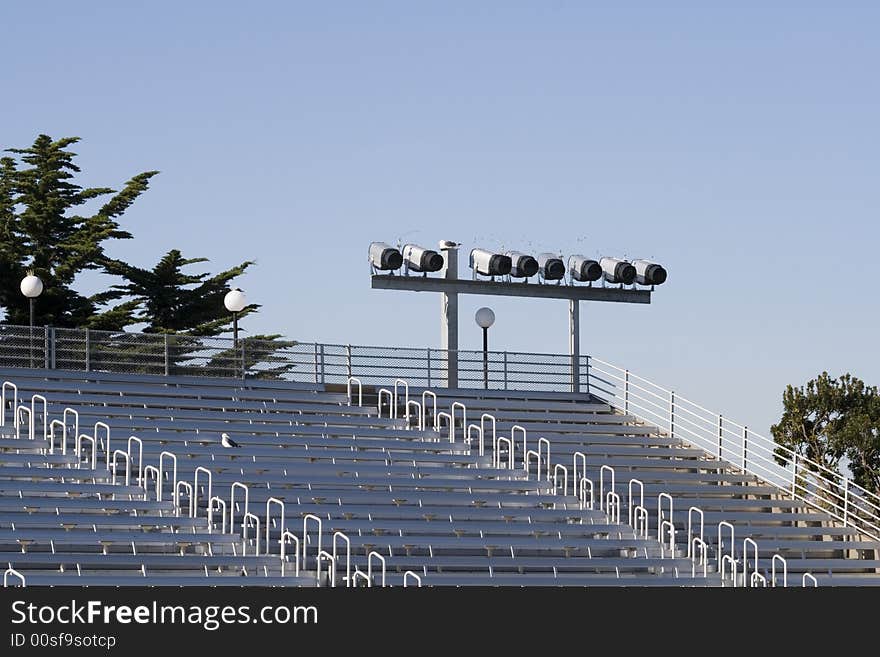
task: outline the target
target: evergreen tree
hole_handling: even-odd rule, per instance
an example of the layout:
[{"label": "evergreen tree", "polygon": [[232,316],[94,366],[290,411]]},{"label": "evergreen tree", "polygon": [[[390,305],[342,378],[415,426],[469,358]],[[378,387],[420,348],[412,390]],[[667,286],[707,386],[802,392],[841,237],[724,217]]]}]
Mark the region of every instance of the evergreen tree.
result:
[{"label": "evergreen tree", "polygon": [[[117,308],[111,314],[97,313],[97,307],[105,299],[100,295],[85,298],[72,288],[76,275],[84,270],[100,268],[105,257],[103,243],[110,239],[129,239],[133,235],[121,229],[116,221],[148,186],[150,180],[158,171],[146,171],[131,178],[119,193],[108,187],[84,188],[72,181],[80,169],[74,162],[75,154],[67,148],[80,140],[76,137],[68,137],[53,141],[48,135],[39,135],[30,148],[8,150],[21,158],[22,169],[13,158],[5,157],[0,162],[0,300],[7,324],[28,324],[28,304],[18,288],[26,269],[33,268],[44,284],[44,291],[36,305],[35,323],[66,327],[90,326],[117,330],[129,323],[127,313]],[[84,216],[76,213],[76,209],[90,201],[111,195],[95,213]]]},{"label": "evergreen tree", "polygon": [[[197,336],[216,336],[228,329],[232,319],[223,304],[224,295],[229,291],[229,282],[243,273],[254,262],[248,261],[214,275],[208,273],[188,274],[183,271],[183,267],[208,261],[207,258],[184,258],[179,250],[172,249],[151,269],[144,269],[116,260],[105,260],[104,270],[109,274],[122,277],[127,283],[113,286],[101,299],[106,300],[113,298],[132,297],[122,312],[133,305],[137,310],[132,316],[134,322],[147,324],[143,331],[147,333],[170,333]],[[249,304],[239,313],[239,317],[245,316],[259,308],[259,304]]]}]

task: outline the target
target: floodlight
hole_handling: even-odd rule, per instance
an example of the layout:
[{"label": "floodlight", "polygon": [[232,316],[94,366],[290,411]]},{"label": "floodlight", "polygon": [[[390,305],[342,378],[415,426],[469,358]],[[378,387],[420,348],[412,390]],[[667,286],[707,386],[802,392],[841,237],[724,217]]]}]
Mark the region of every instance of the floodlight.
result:
[{"label": "floodlight", "polygon": [[664,267],[656,263],[646,260],[634,260],[632,264],[635,268],[636,272],[636,282],[642,285],[659,285],[665,282],[667,278],[667,273]]},{"label": "floodlight", "polygon": [[600,259],[600,264],[604,273],[604,279],[609,283],[616,284],[618,283],[627,285],[633,283],[636,277],[636,270],[634,266],[627,261],[616,258],[604,257]]},{"label": "floodlight", "polygon": [[539,268],[537,260],[532,256],[516,251],[509,251],[504,254],[511,259],[511,267],[510,276],[518,278],[527,278],[533,276],[537,273]]},{"label": "floodlight", "polygon": [[565,265],[560,257],[552,253],[540,253],[537,257],[540,275],[545,280],[561,280],[565,274]]},{"label": "floodlight", "polygon": [[436,272],[443,268],[444,261],[443,256],[436,251],[432,250],[413,244],[407,244],[403,246],[402,257],[406,265],[407,270],[412,270],[418,272]]},{"label": "floodlight", "polygon": [[371,264],[376,270],[391,271],[399,269],[403,263],[402,255],[398,249],[384,242],[371,242],[369,249],[369,259]]},{"label": "floodlight", "polygon": [[602,275],[602,268],[598,262],[587,258],[582,255],[572,255],[569,259],[568,264],[569,272],[572,279],[583,282],[593,282],[599,280]]},{"label": "floodlight", "polygon": [[477,273],[486,276],[503,276],[511,273],[512,265],[511,257],[503,254],[491,252],[483,249],[475,248],[470,253],[470,259],[469,266]]}]

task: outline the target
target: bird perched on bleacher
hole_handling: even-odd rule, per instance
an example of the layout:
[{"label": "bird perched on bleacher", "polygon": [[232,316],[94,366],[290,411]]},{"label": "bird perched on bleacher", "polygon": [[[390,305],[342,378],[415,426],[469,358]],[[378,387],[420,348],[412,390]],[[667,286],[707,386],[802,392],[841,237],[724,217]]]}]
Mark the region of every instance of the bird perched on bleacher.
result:
[{"label": "bird perched on bleacher", "polygon": [[221,443],[223,447],[228,448],[237,448],[241,446],[231,438],[226,432],[221,434]]}]

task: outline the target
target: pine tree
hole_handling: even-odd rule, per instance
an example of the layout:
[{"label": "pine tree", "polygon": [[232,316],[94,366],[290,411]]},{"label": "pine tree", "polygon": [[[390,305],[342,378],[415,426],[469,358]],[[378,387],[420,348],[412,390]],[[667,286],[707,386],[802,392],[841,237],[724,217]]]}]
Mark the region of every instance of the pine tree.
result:
[{"label": "pine tree", "polygon": [[[128,314],[117,307],[112,314],[99,313],[96,308],[104,300],[102,296],[84,297],[72,288],[76,275],[85,270],[100,268],[105,257],[103,243],[112,239],[129,239],[133,235],[121,229],[116,221],[148,187],[149,181],[158,171],[146,171],[131,178],[119,193],[108,187],[83,188],[72,180],[81,169],[73,162],[76,155],[67,148],[80,140],[76,136],[55,140],[41,133],[30,148],[8,150],[20,158],[23,168],[12,158],[5,157],[0,164],[0,301],[8,324],[28,324],[28,304],[18,287],[26,269],[33,268],[44,284],[44,291],[36,305],[35,323],[66,327],[90,326],[96,328],[119,329],[130,323]],[[76,213],[76,209],[88,202],[109,195],[109,199],[93,214],[84,216]]]},{"label": "pine tree", "polygon": [[[104,294],[102,299],[129,297],[138,311],[132,315],[134,322],[147,324],[143,331],[147,333],[164,333],[185,334],[193,336],[215,336],[227,330],[231,322],[230,314],[225,310],[223,299],[229,288],[229,282],[244,272],[254,261],[247,261],[214,275],[208,273],[188,274],[183,272],[183,268],[195,264],[207,262],[207,258],[184,258],[179,250],[172,249],[151,269],[147,270],[116,260],[105,260],[104,267],[106,273],[122,277],[127,283],[120,285],[114,285],[109,292]],[[249,304],[239,313],[239,317],[246,316],[259,308],[259,304]]]}]

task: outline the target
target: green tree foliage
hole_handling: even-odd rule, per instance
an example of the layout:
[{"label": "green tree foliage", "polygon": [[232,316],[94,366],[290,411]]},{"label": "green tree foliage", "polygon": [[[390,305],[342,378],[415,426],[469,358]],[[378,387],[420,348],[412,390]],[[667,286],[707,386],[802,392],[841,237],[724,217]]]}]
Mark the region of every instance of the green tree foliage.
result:
[{"label": "green tree foliage", "polygon": [[[106,273],[122,277],[126,282],[121,285],[115,285],[102,297],[106,302],[113,298],[131,297],[127,303],[113,310],[122,313],[131,310],[131,323],[145,323],[144,333],[181,333],[194,336],[215,336],[227,330],[231,320],[223,304],[224,295],[229,291],[229,283],[254,263],[247,261],[214,275],[207,273],[188,274],[182,270],[189,265],[207,262],[206,258],[184,258],[179,250],[170,250],[152,269],[142,269],[117,260],[107,260],[104,265]],[[259,304],[249,304],[239,314],[240,318],[259,309]]]},{"label": "green tree foliage", "polygon": [[[834,379],[824,372],[801,387],[787,386],[783,396],[784,412],[779,422],[771,427],[771,433],[778,444],[815,463],[839,472],[845,458],[855,482],[870,491],[880,494],[880,397],[876,386],[867,386],[858,378],[846,374]],[[815,471],[817,467],[808,462],[806,467]],[[789,456],[780,450],[778,456]]]},{"label": "green tree foliage", "polygon": [[[33,268],[44,284],[44,290],[36,307],[36,323],[65,327],[123,328],[126,317],[125,312],[105,314],[97,311],[103,297],[84,297],[73,289],[74,279],[81,271],[100,268],[104,259],[104,242],[113,239],[128,239],[133,236],[120,228],[117,220],[148,187],[149,181],[158,171],[147,171],[134,176],[118,192],[108,187],[84,188],[72,181],[80,169],[74,162],[75,154],[67,148],[80,141],[76,136],[54,140],[46,135],[39,135],[30,148],[9,149],[20,161],[8,156],[0,161],[0,300],[9,324],[28,324],[28,305],[18,286],[27,269]],[[108,196],[94,214],[76,213],[85,203]]]}]

